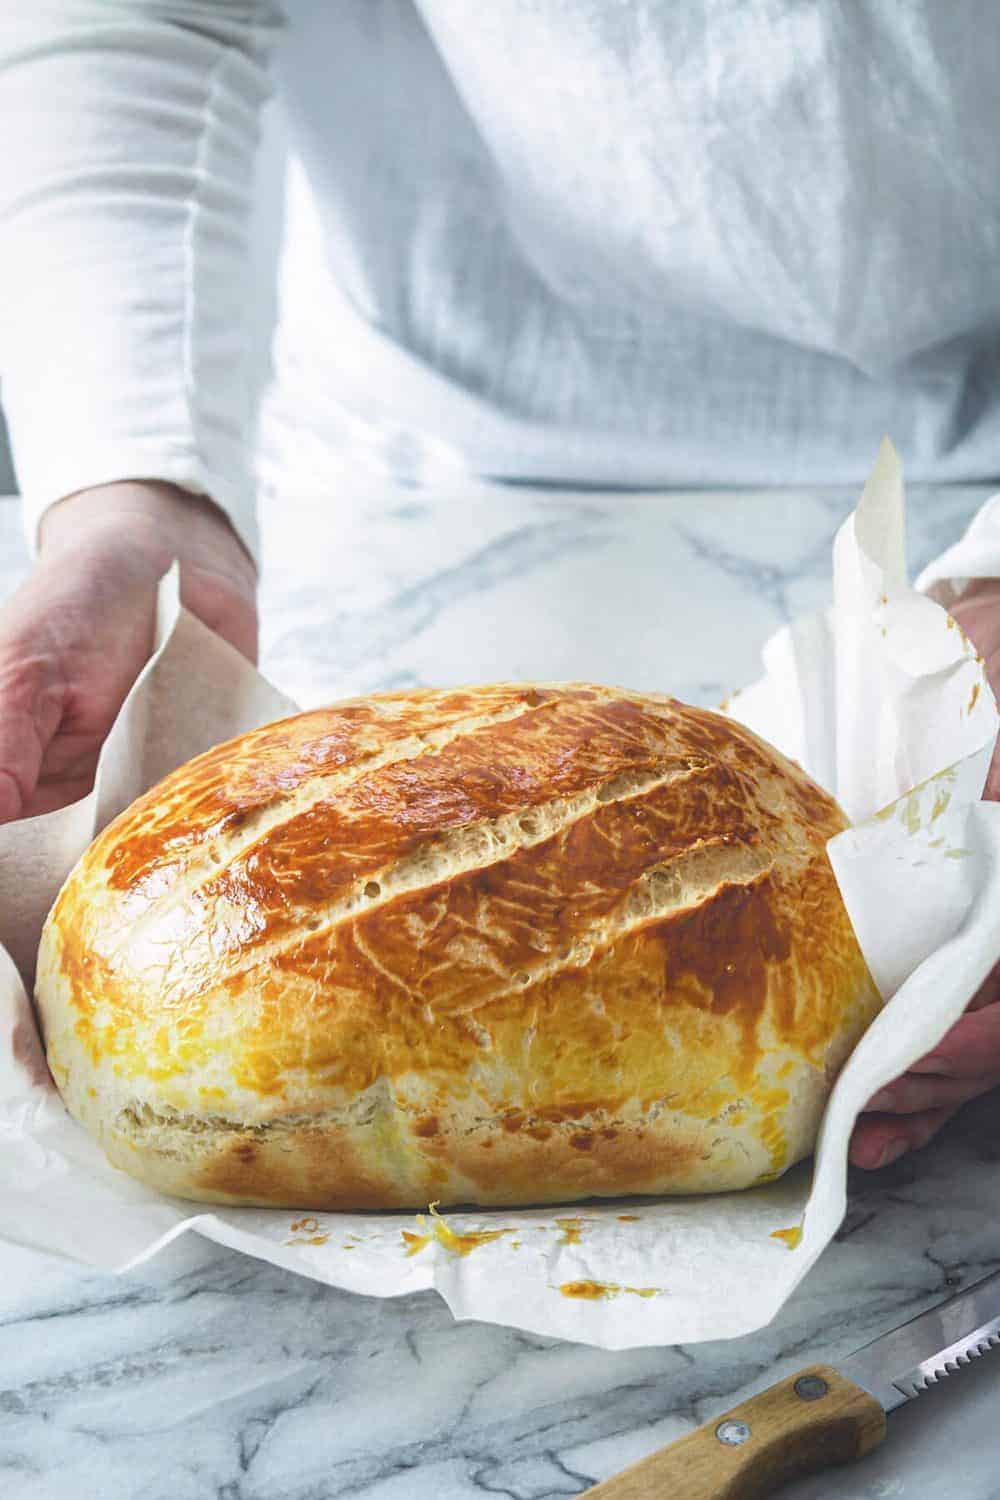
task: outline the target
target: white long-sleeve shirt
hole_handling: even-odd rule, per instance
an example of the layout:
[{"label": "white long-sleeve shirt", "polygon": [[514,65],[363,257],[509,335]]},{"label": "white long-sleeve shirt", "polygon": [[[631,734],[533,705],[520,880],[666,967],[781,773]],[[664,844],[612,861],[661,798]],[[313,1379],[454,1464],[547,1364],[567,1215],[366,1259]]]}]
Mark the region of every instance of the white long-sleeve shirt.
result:
[{"label": "white long-sleeve shirt", "polygon": [[[855,482],[864,476],[884,431],[894,436],[916,480],[992,480],[1000,474],[1000,29],[992,0],[733,4],[607,0],[287,0],[284,8],[243,0],[1,0],[0,30],[0,379],[30,525],[60,495],[118,477],[161,477],[214,497],[254,548],[253,370],[247,347],[252,299],[248,238],[259,110],[273,79],[285,104],[292,150],[275,387],[265,406],[263,452],[286,485],[321,492],[344,460],[533,480],[642,486]],[[1000,571],[1000,518],[993,509],[941,572]]]}]

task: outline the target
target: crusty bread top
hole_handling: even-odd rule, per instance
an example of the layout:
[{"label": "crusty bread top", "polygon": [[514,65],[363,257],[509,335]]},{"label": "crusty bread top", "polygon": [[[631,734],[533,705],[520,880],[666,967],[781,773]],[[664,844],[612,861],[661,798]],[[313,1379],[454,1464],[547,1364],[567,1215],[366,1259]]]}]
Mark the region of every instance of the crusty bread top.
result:
[{"label": "crusty bread top", "polygon": [[[835,802],[792,764],[735,721],[663,697],[582,685],[501,685],[391,694],[301,714],[215,748],[174,772],[119,816],[91,846],[63,888],[46,927],[42,1009],[56,1081],[79,1053],[118,1097],[108,1108],[150,1102],[191,1116],[253,1123],[343,1108],[376,1085],[399,1089],[432,1135],[437,1112],[461,1090],[475,1090],[503,1115],[505,1130],[540,1112],[561,1118],[676,1093],[705,1101],[724,1074],[726,1094],[756,1087],[763,1054],[807,1059],[819,1070],[868,979],[824,850],[846,823]],[[573,975],[589,974],[586,1004]]]}]

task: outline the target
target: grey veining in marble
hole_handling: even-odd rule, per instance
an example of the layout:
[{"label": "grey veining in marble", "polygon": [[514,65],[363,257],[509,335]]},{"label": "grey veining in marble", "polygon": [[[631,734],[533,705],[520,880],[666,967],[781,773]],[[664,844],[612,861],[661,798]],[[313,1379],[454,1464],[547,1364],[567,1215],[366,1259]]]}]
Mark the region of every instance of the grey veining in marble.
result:
[{"label": "grey veining in marble", "polygon": [[[611,1354],[476,1323],[456,1324],[433,1292],[382,1302],[341,1293],[189,1237],[135,1274],[110,1280],[72,1264],[0,1246],[0,1497],[9,1500],[297,1500],[471,1500],[487,1496],[542,1500],[575,1494],[813,1357],[836,1357],[1000,1263],[1000,1095],[971,1105],[928,1150],[879,1174],[853,1177],[849,1214],[837,1239],[771,1328],[742,1341]],[[511,490],[446,499],[409,489],[388,496],[367,480],[332,506],[265,516],[264,671],[304,703],[385,687],[502,677],[590,678],[664,689],[707,704],[757,674],[759,645],[782,620],[828,601],[831,537],[855,498],[847,493],[659,497]],[[892,1416],[887,1445],[863,1464],[788,1488],[789,1500],[1000,1496],[1000,1359],[989,1360]],[[951,539],[975,509],[982,492],[951,490],[910,495],[911,562],[915,570]],[[0,586],[6,595],[26,566],[13,505],[0,505]]]}]

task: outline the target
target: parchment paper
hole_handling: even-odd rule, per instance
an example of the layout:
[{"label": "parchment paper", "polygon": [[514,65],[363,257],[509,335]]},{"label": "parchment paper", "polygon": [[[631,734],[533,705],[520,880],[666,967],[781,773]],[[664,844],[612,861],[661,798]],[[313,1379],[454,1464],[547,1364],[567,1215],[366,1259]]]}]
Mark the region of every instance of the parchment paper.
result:
[{"label": "parchment paper", "polygon": [[975,651],[940,606],[914,592],[905,579],[903,483],[896,452],[885,443],[859,505],[835,540],[833,609],[782,629],[764,648],[765,677],[733,699],[728,711],[778,745],[838,796],[855,825],[829,845],[831,860],[869,965],[888,1003],[843,1070],[828,1106],[815,1159],[768,1186],[737,1194],[537,1210],[448,1213],[443,1221],[400,1214],[343,1215],[200,1208],[150,1191],[108,1165],[97,1146],[69,1119],[47,1076],[27,995],[42,921],[63,879],[97,830],[169,769],[214,743],[296,708],[222,642],[179,608],[175,576],[162,584],[156,649],[106,742],[93,794],[67,810],[0,829],[0,1135],[0,1233],[11,1242],[72,1256],[104,1269],[127,1269],[187,1229],[340,1288],[384,1297],[436,1286],[454,1313],[614,1349],[745,1335],[772,1319],[833,1236],[846,1210],[846,1152],[854,1118],[872,1094],[935,1044],[961,1012],[1000,954],[1000,808],[978,802],[998,728],[997,709]]}]

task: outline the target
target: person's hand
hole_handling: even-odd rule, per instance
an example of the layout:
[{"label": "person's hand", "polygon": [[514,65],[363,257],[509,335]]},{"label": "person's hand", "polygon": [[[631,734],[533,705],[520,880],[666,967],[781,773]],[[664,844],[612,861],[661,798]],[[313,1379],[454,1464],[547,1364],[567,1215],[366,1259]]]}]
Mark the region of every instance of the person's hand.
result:
[{"label": "person's hand", "polygon": [[[850,1162],[865,1169],[885,1166],[909,1150],[925,1145],[962,1104],[1000,1085],[1000,969],[999,965],[962,1017],[928,1056],[917,1061],[909,1071],[874,1097],[855,1128],[850,1151]],[[985,660],[987,677],[1000,700],[1000,580],[977,580],[949,610]],[[991,766],[984,795],[989,800],[1000,800],[1000,751],[996,752]]]},{"label": "person's hand", "polygon": [[122,482],[82,492],[54,505],[43,518],[38,561],[23,586],[0,608],[0,822],[53,810],[83,796],[92,786],[99,750],[132,684],[150,654],[154,635],[157,583],[175,557],[180,560],[181,596],[185,607],[251,659],[255,659],[257,634],[254,565],[227,520],[211,502],[158,482]]}]

